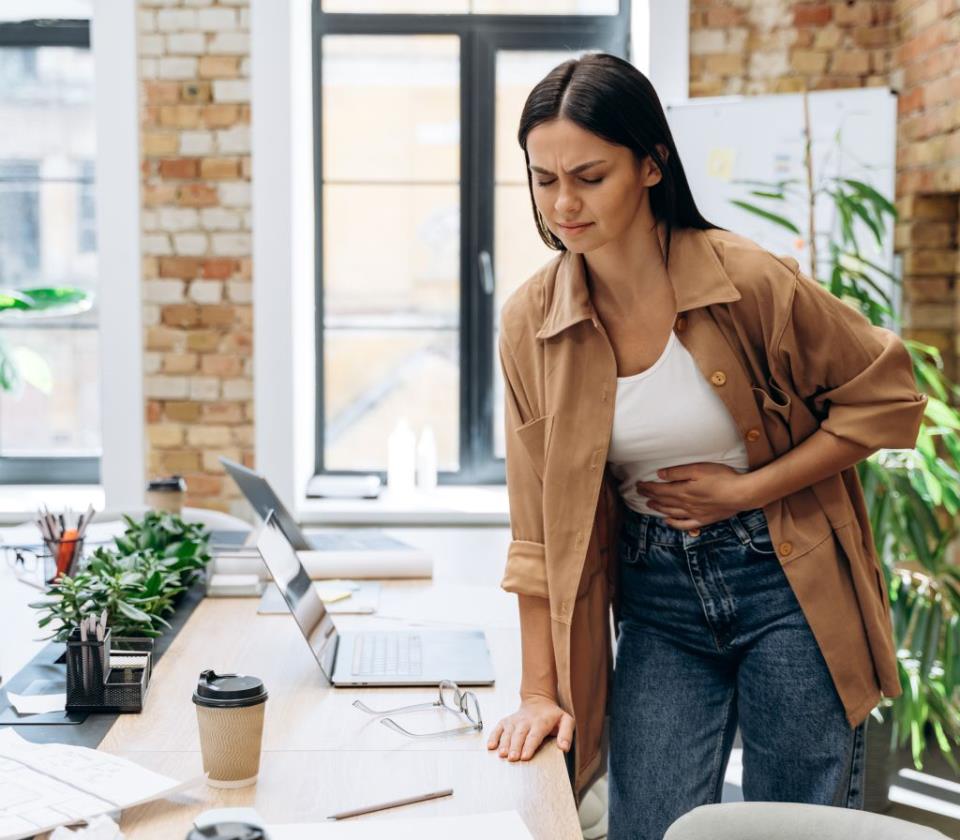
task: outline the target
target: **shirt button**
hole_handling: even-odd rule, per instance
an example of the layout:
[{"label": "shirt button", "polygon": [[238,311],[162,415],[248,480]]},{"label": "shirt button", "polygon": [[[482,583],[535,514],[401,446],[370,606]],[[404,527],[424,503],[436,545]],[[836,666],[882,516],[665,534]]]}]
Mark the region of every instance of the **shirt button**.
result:
[{"label": "shirt button", "polygon": [[760,434],[759,430],[755,428],[750,428],[746,433],[746,439],[752,443],[760,438]]},{"label": "shirt button", "polygon": [[782,556],[789,556],[792,552],[792,544],[789,542],[784,542],[779,546],[779,550]]},{"label": "shirt button", "polygon": [[722,371],[719,370],[712,373],[710,379],[712,383],[716,386],[721,386],[725,384],[726,380],[726,374]]},{"label": "shirt button", "polygon": [[700,529],[695,528],[689,530],[688,533],[690,536],[695,537],[699,536],[701,532]]}]

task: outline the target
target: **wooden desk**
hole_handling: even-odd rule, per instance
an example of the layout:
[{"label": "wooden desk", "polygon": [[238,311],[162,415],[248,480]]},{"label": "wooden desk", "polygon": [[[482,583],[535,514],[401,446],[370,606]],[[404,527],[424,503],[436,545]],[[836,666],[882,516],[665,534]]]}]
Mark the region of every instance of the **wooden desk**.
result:
[{"label": "wooden desk", "polygon": [[[455,796],[367,816],[360,819],[399,819],[410,816],[467,814],[516,808],[536,838],[579,840],[582,836],[562,753],[551,738],[532,761],[511,763],[485,748],[490,727],[516,707],[520,675],[519,636],[515,598],[490,584],[468,585],[439,582],[436,573],[434,582],[384,582],[378,616],[337,616],[341,629],[401,627],[402,621],[383,617],[416,614],[434,627],[445,617],[486,630],[494,662],[496,685],[478,690],[486,732],[464,737],[415,741],[390,730],[349,705],[360,695],[375,709],[434,699],[435,689],[336,689],[325,687],[316,663],[290,615],[256,615],[257,599],[207,599],[197,609],[157,666],[143,713],[119,718],[100,747],[175,778],[186,779],[202,772],[196,717],[191,697],[199,673],[206,668],[260,675],[268,690],[260,776],[256,786],[238,790],[219,790],[203,786],[174,799],[126,810],[121,827],[128,838],[185,838],[195,814],[212,807],[253,806],[269,822],[318,822],[334,811],[452,786]],[[453,725],[449,713],[415,715],[423,731]]]}]

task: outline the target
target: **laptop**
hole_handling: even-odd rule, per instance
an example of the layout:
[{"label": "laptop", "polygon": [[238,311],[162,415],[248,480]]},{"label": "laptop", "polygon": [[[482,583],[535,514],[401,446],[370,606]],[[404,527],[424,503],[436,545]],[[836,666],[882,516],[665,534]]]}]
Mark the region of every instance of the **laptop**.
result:
[{"label": "laptop", "polygon": [[279,528],[296,550],[313,550],[323,547],[308,539],[268,482],[264,477],[238,463],[221,456],[220,461],[236,483],[261,519],[265,521],[269,513],[273,511]]},{"label": "laptop", "polygon": [[291,543],[273,512],[268,510],[257,544],[258,550],[296,621],[328,684],[339,687],[374,686],[435,686],[443,679],[453,680],[460,685],[490,685],[494,683],[493,665],[483,630],[406,630],[339,632],[330,613],[325,607]]}]

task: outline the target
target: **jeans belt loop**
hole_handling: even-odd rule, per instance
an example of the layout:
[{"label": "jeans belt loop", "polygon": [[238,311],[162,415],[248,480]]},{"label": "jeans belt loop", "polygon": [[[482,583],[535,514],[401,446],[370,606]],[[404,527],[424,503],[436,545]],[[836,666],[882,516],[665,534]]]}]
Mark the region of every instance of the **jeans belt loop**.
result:
[{"label": "jeans belt loop", "polygon": [[646,552],[647,536],[647,532],[650,519],[648,515],[639,517],[639,532],[637,538],[637,546],[638,556],[643,556]]},{"label": "jeans belt loop", "polygon": [[750,537],[749,532],[741,518],[740,513],[738,512],[732,515],[729,519],[730,525],[743,545],[750,543]]}]

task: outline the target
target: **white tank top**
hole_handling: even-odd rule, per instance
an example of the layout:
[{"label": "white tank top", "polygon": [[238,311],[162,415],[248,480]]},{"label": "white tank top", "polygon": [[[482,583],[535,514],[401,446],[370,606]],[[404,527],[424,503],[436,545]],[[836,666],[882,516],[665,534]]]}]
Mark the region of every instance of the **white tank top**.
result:
[{"label": "white tank top", "polygon": [[646,507],[646,498],[636,494],[636,481],[663,481],[656,476],[657,469],[683,464],[710,462],[725,464],[740,472],[748,472],[749,466],[745,445],[727,408],[700,371],[691,355],[671,330],[664,352],[650,368],[632,376],[618,377],[614,420],[608,459],[625,503],[633,510],[661,517],[666,515]]}]

